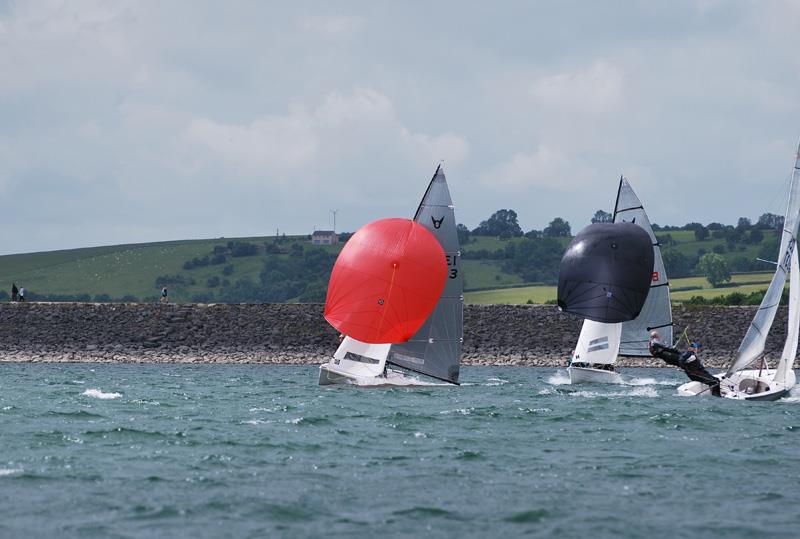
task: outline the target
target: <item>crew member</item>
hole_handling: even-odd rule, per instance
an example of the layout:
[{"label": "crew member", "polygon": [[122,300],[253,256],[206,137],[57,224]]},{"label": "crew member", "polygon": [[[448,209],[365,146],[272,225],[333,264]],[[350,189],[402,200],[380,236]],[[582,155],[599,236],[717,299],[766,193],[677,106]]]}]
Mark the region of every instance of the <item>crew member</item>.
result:
[{"label": "crew member", "polygon": [[692,342],[687,351],[680,355],[679,365],[686,373],[691,380],[710,386],[712,395],[720,397],[720,387],[719,380],[715,377],[705,368],[700,360],[697,356],[700,348],[700,344],[696,342]]},{"label": "crew member", "polygon": [[660,334],[654,330],[650,332],[649,350],[652,356],[661,359],[670,365],[680,367],[680,353],[677,349],[668,347],[663,344]]}]

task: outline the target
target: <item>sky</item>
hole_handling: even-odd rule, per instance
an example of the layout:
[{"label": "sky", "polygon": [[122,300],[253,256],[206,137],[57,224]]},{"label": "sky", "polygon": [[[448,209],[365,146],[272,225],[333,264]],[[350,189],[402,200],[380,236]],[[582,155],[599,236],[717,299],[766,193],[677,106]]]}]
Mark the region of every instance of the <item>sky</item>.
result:
[{"label": "sky", "polygon": [[337,231],[352,231],[377,218],[412,216],[437,165],[443,161],[459,221],[473,228],[499,208],[515,209],[523,230],[540,229],[556,216],[566,218],[577,232],[598,209],[612,210],[620,173],[628,178],[656,224],[733,223],[742,215],[755,220],[764,212],[782,213],[800,132],[800,0],[544,1],[465,2],[325,1],[0,1],[0,254],[175,239],[301,234],[333,227],[331,210],[337,209]]}]

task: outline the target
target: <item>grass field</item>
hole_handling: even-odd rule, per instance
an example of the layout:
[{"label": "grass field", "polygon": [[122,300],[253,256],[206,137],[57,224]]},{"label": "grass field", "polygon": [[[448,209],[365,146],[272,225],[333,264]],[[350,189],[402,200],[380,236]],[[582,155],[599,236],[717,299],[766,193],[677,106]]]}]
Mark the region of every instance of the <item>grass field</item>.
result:
[{"label": "grass field", "polygon": [[[275,237],[261,237],[205,239],[111,246],[0,256],[0,289],[9,293],[12,281],[39,295],[67,295],[88,294],[93,297],[104,294],[116,299],[130,294],[143,301],[156,301],[159,290],[155,283],[158,276],[180,274],[189,284],[169,287],[171,298],[182,303],[209,292],[208,281],[213,278],[226,279],[231,283],[247,277],[258,284],[267,255],[262,253],[246,257],[228,256],[226,263],[185,270],[182,265],[190,259],[209,255],[215,246],[234,241],[250,242],[262,247],[266,242],[273,243]],[[465,281],[465,298],[468,303],[542,303],[555,299],[556,291],[554,286],[526,286],[521,276],[502,272],[503,259],[462,260],[461,268]],[[771,276],[770,272],[734,275],[733,286],[713,290],[703,277],[672,279],[673,297],[674,302],[685,301],[693,296],[714,297],[735,292],[747,293],[765,289]],[[669,234],[677,244],[671,248],[694,257],[701,249],[711,253],[716,245],[725,245],[722,240],[695,241],[693,231],[657,232],[661,236]],[[465,253],[484,249],[492,253],[524,239],[518,238],[503,240],[493,237],[473,236],[470,242],[461,247]],[[763,245],[737,244],[731,252],[726,245],[723,256],[729,260],[741,256],[751,259],[756,257]],[[287,250],[294,243],[309,247],[306,236],[289,237],[280,246]],[[233,272],[225,277],[222,273],[224,266],[233,266]],[[341,245],[322,247],[335,253],[341,249]],[[771,239],[773,232],[765,231],[765,241]],[[572,238],[559,238],[565,246]],[[289,255],[269,255],[284,257]]]},{"label": "grass field", "polygon": [[[694,277],[675,279],[670,281],[671,288],[701,287],[700,288],[671,293],[672,301],[676,303],[687,300],[694,296],[700,296],[710,298],[737,292],[748,294],[752,292],[766,289],[773,273],[750,273],[734,275],[731,282],[736,286],[729,286],[721,288],[713,288],[704,277]],[[525,287],[498,289],[465,293],[465,302],[473,304],[524,304],[530,301],[539,304],[555,300],[557,291],[555,286],[527,286]]]},{"label": "grass field", "polygon": [[[171,294],[176,301],[188,301],[192,295],[208,290],[207,279],[216,275],[220,276],[224,265],[234,265],[234,273],[228,278],[232,280],[249,277],[257,281],[264,262],[264,256],[238,257],[228,257],[226,264],[187,270],[182,269],[183,263],[192,258],[209,254],[216,245],[224,245],[229,241],[244,241],[260,244],[273,239],[269,237],[252,237],[181,241],[115,246],[0,256],[0,283],[8,292],[13,281],[33,292],[44,294],[66,294],[87,293],[93,296],[103,293],[115,298],[131,294],[142,300],[157,298],[158,289],[154,282],[158,276],[180,274],[193,278],[197,284],[184,287],[172,287]],[[298,238],[299,242],[308,243]]]}]

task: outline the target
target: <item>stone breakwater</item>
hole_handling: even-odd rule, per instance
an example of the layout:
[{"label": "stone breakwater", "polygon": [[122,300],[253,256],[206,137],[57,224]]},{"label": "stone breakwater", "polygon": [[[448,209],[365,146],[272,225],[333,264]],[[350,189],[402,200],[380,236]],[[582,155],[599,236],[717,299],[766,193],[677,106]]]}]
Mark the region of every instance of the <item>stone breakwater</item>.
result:
[{"label": "stone breakwater", "polygon": [[[338,333],[323,320],[323,305],[247,304],[215,305],[52,303],[2,303],[0,307],[0,361],[19,362],[248,363],[318,364],[327,361],[338,345]],[[464,365],[564,366],[580,332],[581,320],[561,313],[554,306],[504,305],[467,305],[465,309]],[[753,315],[756,307],[714,307],[692,308],[675,307],[674,313],[676,337],[687,327],[689,336],[704,343],[703,359],[708,366],[722,367],[733,357]],[[767,347],[768,357],[777,358],[781,352],[786,328],[786,308],[778,313]],[[647,358],[622,358],[621,366],[663,366],[662,362]]]}]

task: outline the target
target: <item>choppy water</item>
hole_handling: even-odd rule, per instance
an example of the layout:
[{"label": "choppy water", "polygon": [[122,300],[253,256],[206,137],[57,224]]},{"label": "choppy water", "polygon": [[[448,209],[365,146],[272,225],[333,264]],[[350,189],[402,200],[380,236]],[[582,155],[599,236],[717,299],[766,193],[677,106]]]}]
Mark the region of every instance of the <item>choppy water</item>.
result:
[{"label": "choppy water", "polygon": [[800,536],[800,397],[777,403],[750,403],[677,397],[678,372],[667,370],[633,370],[642,380],[635,386],[567,386],[557,370],[518,368],[464,368],[461,388],[388,389],[319,388],[314,367],[186,365],[11,365],[2,365],[0,377],[0,535],[11,537],[215,537],[424,536],[496,537],[525,535],[544,537],[719,537]]}]

